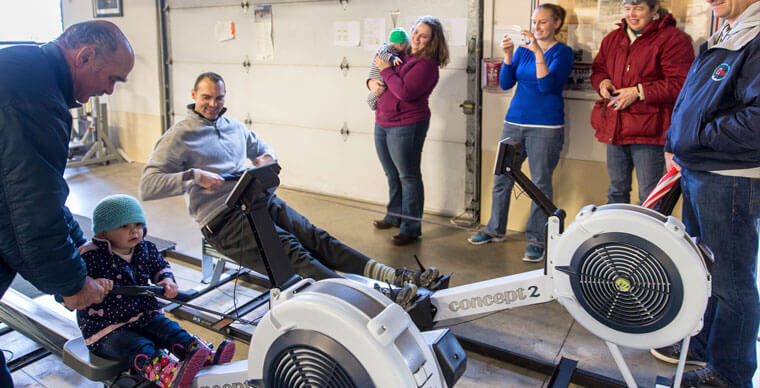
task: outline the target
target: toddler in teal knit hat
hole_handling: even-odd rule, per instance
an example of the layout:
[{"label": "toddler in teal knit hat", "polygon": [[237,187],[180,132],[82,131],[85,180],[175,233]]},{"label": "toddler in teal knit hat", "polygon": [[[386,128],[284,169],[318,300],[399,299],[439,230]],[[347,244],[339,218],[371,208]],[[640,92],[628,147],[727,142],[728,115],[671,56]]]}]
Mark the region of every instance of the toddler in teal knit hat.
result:
[{"label": "toddler in teal knit hat", "polygon": [[111,243],[111,249],[119,253],[126,254],[130,254],[133,247],[137,245],[142,240],[146,223],[144,212],[138,201],[134,198],[128,195],[113,195],[105,198],[98,203],[93,212],[93,231],[97,237],[107,240]]},{"label": "toddler in teal knit hat", "polygon": [[[189,386],[200,369],[207,365],[225,364],[231,361],[235,352],[235,343],[225,339],[215,348],[189,333],[178,324],[163,314],[162,305],[155,297],[140,295],[126,295],[110,292],[102,302],[77,311],[77,321],[88,349],[99,356],[122,361],[129,366],[133,373],[141,376],[162,388]],[[140,203],[133,197],[126,195],[113,195],[104,198],[96,206],[93,212],[93,229],[95,236],[91,241],[80,247],[80,253],[87,266],[88,275],[95,279],[107,290],[111,291],[116,286],[147,286],[151,284],[163,287],[163,297],[175,298],[179,293],[171,267],[153,243],[144,239],[146,231],[146,218]]]},{"label": "toddler in teal knit hat", "polygon": [[[407,33],[403,28],[397,27],[392,30],[389,36],[389,42],[384,44],[377,50],[376,57],[379,57],[384,60],[389,62],[394,66],[400,66],[403,62],[400,56],[406,53],[409,43],[409,38]],[[374,58],[373,58],[368,77],[370,79],[382,81],[382,77],[378,68],[374,63]],[[372,110],[376,110],[376,106],[378,97],[371,93],[366,100]]]}]

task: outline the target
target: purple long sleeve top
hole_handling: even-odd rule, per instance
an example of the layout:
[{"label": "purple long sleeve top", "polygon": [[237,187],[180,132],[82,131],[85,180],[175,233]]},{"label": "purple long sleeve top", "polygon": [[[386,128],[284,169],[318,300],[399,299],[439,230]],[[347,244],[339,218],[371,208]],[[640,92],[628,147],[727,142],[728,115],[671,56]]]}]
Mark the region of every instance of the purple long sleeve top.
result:
[{"label": "purple long sleeve top", "polygon": [[408,54],[401,65],[384,69],[380,73],[387,87],[387,91],[378,98],[375,122],[382,127],[390,127],[408,125],[429,119],[431,115],[428,102],[428,98],[439,80],[438,64],[432,59],[418,57]]}]

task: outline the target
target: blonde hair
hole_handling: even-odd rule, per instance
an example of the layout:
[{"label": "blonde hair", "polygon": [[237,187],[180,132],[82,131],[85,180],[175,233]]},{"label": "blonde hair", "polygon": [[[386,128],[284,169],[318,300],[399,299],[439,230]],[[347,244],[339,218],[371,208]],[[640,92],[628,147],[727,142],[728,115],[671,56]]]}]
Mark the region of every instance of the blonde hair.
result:
[{"label": "blonde hair", "polygon": [[538,6],[535,10],[542,9],[546,9],[551,12],[552,16],[555,20],[560,20],[560,25],[555,31],[555,35],[559,32],[564,24],[564,21],[566,16],[566,12],[564,8],[558,5],[550,3],[546,3]]}]

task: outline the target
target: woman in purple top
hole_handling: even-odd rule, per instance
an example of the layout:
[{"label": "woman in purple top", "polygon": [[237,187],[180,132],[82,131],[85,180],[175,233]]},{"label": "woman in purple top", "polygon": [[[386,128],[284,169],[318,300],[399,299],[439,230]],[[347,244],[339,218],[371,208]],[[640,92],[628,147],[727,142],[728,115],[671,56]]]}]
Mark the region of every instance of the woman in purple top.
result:
[{"label": "woman in purple top", "polygon": [[368,80],[367,84],[374,95],[379,96],[377,103],[375,131],[375,144],[377,153],[388,180],[389,190],[389,201],[385,218],[372,222],[376,229],[399,227],[401,231],[391,239],[395,245],[405,245],[417,240],[421,234],[421,224],[419,220],[422,216],[424,204],[424,191],[420,167],[423,144],[429,127],[430,113],[428,98],[439,79],[438,68],[446,65],[449,60],[449,53],[440,20],[430,15],[418,18],[411,31],[411,52],[404,55],[402,64],[394,67],[388,62],[376,57],[375,61],[383,80]]}]

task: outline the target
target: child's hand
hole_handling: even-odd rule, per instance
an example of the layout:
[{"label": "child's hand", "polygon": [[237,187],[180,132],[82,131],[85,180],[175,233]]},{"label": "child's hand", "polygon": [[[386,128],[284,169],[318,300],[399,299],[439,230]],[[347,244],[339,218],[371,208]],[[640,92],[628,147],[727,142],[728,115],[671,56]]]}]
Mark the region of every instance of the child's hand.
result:
[{"label": "child's hand", "polygon": [[112,290],[113,286],[113,281],[109,279],[105,278],[99,278],[94,280],[103,288],[106,295]]},{"label": "child's hand", "polygon": [[398,57],[393,57],[393,58],[392,62],[394,66],[397,66],[402,64],[404,62]]},{"label": "child's hand", "polygon": [[178,287],[176,283],[170,278],[165,278],[156,284],[160,286],[163,286],[164,290],[164,296],[171,299],[175,298],[178,294]]}]

